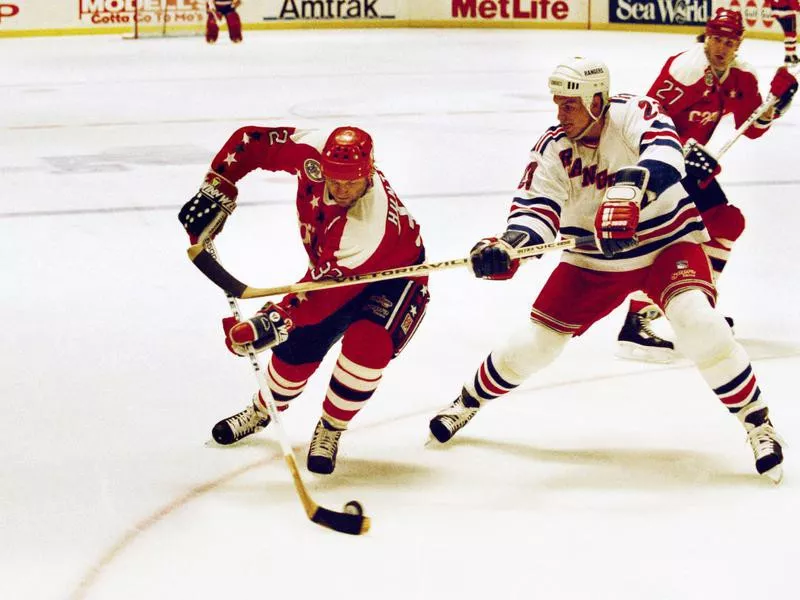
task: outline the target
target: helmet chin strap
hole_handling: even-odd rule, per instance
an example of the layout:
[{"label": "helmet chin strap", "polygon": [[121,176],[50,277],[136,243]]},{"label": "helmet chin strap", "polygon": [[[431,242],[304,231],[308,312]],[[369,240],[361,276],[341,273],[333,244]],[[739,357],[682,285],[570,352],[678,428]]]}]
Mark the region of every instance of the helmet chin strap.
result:
[{"label": "helmet chin strap", "polygon": [[599,115],[596,117],[593,115],[591,109],[587,106],[587,112],[590,116],[591,120],[587,125],[576,137],[572,138],[574,141],[578,141],[582,139],[594,125],[598,123],[605,113],[608,107],[608,102],[601,109]]}]

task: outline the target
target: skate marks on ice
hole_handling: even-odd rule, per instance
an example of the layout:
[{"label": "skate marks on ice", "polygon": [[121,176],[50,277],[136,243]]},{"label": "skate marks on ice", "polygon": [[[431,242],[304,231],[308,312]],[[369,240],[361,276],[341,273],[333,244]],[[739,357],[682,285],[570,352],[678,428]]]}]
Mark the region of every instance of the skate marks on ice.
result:
[{"label": "skate marks on ice", "polygon": [[754,486],[775,487],[770,481],[754,472],[731,472],[729,462],[709,453],[682,449],[605,447],[601,448],[546,448],[532,444],[466,436],[451,440],[439,450],[463,448],[478,449],[486,453],[495,453],[529,463],[536,469],[535,482],[528,481],[539,492],[623,490],[636,491],[662,491],[740,486],[750,488]]},{"label": "skate marks on ice", "polygon": [[[646,353],[637,354],[618,348],[615,353],[616,358],[623,361],[636,362],[658,367],[671,368],[691,366],[691,362],[681,353],[680,344],[676,342],[672,330],[661,323],[662,319],[653,322],[662,326],[657,330],[653,327],[657,334],[675,343],[675,349],[657,357],[645,356]],[[800,344],[785,341],[757,338],[736,337],[736,341],[744,347],[752,361],[764,361],[800,357]]]}]

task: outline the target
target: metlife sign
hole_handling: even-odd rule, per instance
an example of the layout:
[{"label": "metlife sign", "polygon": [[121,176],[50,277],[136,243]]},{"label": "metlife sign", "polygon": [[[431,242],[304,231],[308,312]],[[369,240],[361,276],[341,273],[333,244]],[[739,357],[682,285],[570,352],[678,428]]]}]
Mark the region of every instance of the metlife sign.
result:
[{"label": "metlife sign", "polygon": [[693,26],[704,25],[711,15],[712,11],[712,0],[609,0],[609,22],[613,23],[634,24],[677,25]]}]

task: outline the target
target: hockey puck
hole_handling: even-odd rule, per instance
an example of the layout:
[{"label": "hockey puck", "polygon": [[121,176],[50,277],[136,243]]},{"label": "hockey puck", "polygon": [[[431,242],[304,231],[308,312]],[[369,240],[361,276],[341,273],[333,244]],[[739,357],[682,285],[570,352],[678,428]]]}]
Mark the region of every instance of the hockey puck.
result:
[{"label": "hockey puck", "polygon": [[344,509],[344,513],[357,516],[363,516],[363,508],[359,502],[355,501],[350,501],[345,504]]}]

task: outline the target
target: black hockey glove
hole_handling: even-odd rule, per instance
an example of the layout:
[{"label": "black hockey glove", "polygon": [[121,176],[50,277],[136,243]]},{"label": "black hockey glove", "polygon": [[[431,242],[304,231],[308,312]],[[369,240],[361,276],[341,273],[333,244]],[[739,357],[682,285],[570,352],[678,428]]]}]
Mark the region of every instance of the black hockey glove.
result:
[{"label": "black hockey glove", "polygon": [[512,278],[519,267],[520,260],[514,257],[514,249],[522,246],[529,241],[533,244],[543,243],[537,235],[537,240],[530,240],[528,234],[519,231],[507,230],[499,237],[487,237],[479,241],[470,251],[470,264],[472,272],[476,277],[494,280],[504,280]]},{"label": "black hockey glove", "polygon": [[683,150],[687,176],[691,177],[697,180],[701,185],[700,187],[706,187],[710,181],[721,172],[721,168],[718,162],[704,146],[693,139],[689,139]]},{"label": "black hockey glove", "polygon": [[231,214],[235,208],[238,191],[234,184],[212,170],[206,174],[204,181],[197,194],[182,206],[178,217],[181,223],[189,234],[191,243],[195,244],[199,239],[212,238],[221,231],[227,216]]}]

